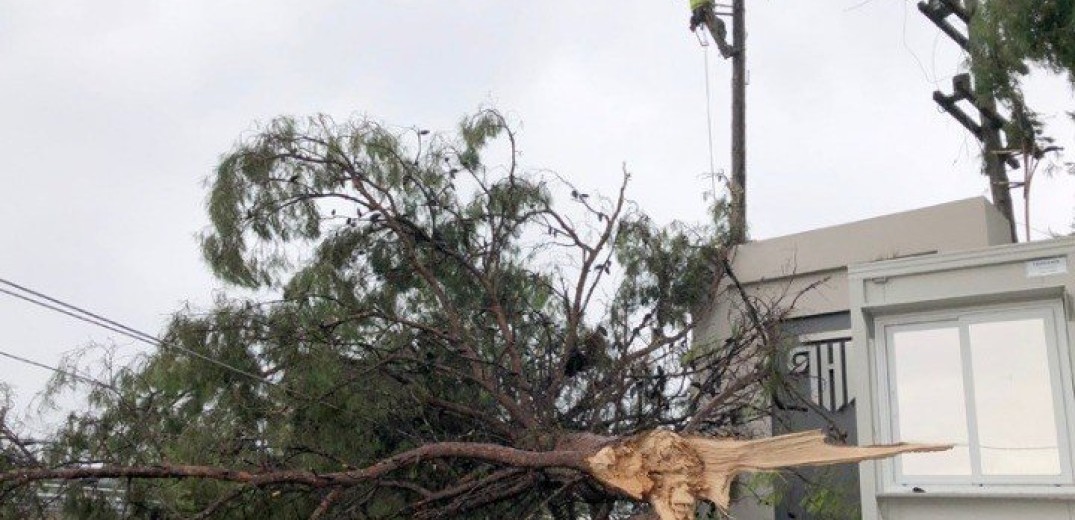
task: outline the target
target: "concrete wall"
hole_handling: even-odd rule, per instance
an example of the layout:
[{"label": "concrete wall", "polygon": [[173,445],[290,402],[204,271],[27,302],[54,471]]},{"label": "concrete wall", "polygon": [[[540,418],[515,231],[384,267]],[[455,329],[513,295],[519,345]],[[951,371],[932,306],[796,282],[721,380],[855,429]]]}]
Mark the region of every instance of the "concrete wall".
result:
[{"label": "concrete wall", "polygon": [[750,243],[741,247],[736,258],[740,280],[748,282],[841,269],[853,264],[946,251],[957,251],[1011,242],[1007,224],[1002,215],[984,198],[978,197],[938,205]]},{"label": "concrete wall", "polygon": [[[813,370],[796,371],[789,375],[789,381],[799,395],[785,395],[772,405],[772,435],[812,430],[826,431],[850,444],[856,444],[856,407],[853,400],[843,403],[842,399],[837,400],[838,405],[827,408],[824,415],[804,406],[802,399],[820,386],[841,389],[844,384],[834,383],[835,378],[846,382],[846,371],[836,367],[831,370],[824,368],[825,360],[809,356],[806,365],[817,363],[825,376],[816,377]],[[829,507],[827,520],[856,520],[860,517],[858,468],[854,464],[820,468],[801,468],[793,475],[786,475],[774,480],[782,499],[775,507],[775,518],[808,520],[814,518],[803,502],[815,497],[822,488],[828,494],[827,502],[839,501],[840,507]],[[783,327],[787,335],[821,343],[823,351],[836,345],[824,341],[850,337],[851,322],[847,312],[792,319]],[[813,347],[804,347],[804,351],[813,351]],[[816,351],[820,358],[826,354]]]},{"label": "concrete wall", "polygon": [[[880,260],[972,249],[994,245],[1010,243],[1009,228],[1003,216],[984,198],[978,197],[791,235],[746,243],[738,247],[732,258],[732,266],[739,280],[753,292],[771,299],[788,299],[800,294],[792,313],[796,317],[842,312],[850,309],[846,273],[847,265]],[[717,297],[714,306],[701,316],[699,336],[722,341],[726,336],[728,324],[734,319],[734,298]]]}]

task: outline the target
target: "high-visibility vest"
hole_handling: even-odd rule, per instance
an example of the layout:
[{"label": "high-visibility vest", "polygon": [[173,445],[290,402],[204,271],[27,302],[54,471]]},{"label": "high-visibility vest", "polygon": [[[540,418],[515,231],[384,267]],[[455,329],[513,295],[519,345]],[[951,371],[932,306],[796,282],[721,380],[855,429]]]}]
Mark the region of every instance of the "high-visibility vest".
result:
[{"label": "high-visibility vest", "polygon": [[713,0],[690,0],[690,9],[693,11],[697,9],[713,2]]}]

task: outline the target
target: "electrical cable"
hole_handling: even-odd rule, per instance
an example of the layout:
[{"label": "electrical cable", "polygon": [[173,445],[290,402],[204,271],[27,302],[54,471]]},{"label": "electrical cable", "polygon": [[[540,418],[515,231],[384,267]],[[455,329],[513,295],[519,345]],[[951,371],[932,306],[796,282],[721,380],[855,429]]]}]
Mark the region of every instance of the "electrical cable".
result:
[{"label": "electrical cable", "polygon": [[4,293],[41,307],[58,312],[138,341],[161,348],[173,348],[182,352],[230,371],[270,384],[276,384],[258,375],[238,368],[181,346],[166,344],[157,338],[148,334],[82,309],[78,307],[29,289],[9,281],[0,278],[0,283],[14,287],[62,306],[96,318],[91,319],[40,301],[18,294],[6,289],[0,288],[0,293]]},{"label": "electrical cable", "polygon": [[1,287],[0,292],[27,302],[105,329],[132,339],[160,348],[171,348],[224,369],[280,389],[296,397],[319,403],[334,410],[345,412],[342,408],[293,390],[252,372],[236,367],[179,345],[167,343],[154,336],[95,313],[0,277],[0,283],[24,292],[52,303],[46,303]]},{"label": "electrical cable", "polygon": [[[114,328],[104,323],[99,322],[49,304],[35,300],[29,297],[0,287],[0,292],[38,306],[60,313],[87,323],[101,327],[111,331],[131,338],[131,334],[117,328]],[[141,341],[146,341],[145,339],[137,338]]]},{"label": "electrical cable", "polygon": [[118,393],[120,391],[114,386],[92,378],[87,376],[83,376],[74,372],[65,370],[26,358],[0,350],[0,357],[4,357],[63,375],[91,384],[111,390]]},{"label": "electrical cable", "polygon": [[[89,316],[95,319],[124,330],[143,337],[154,342],[159,342],[158,338],[152,335],[137,330],[77,306],[65,302],[8,280],[0,278],[0,283],[4,284],[37,297],[67,308],[79,313]],[[86,321],[84,318],[78,318]]]}]

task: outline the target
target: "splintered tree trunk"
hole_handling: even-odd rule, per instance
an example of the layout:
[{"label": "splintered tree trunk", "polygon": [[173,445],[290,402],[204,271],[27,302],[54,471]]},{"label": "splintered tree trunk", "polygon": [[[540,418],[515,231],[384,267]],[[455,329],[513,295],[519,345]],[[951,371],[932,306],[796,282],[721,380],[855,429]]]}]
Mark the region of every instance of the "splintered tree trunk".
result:
[{"label": "splintered tree trunk", "polygon": [[826,465],[884,458],[903,453],[948,450],[951,445],[901,444],[878,446],[840,446],[828,444],[822,431],[811,431],[749,441],[715,439],[689,436],[685,437],[669,431],[652,431],[603,449],[587,459],[592,474],[602,482],[636,499],[648,501],[661,520],[692,520],[698,500],[707,499],[725,511],[730,506],[730,488],[735,476],[743,471],[771,471],[788,467]]}]

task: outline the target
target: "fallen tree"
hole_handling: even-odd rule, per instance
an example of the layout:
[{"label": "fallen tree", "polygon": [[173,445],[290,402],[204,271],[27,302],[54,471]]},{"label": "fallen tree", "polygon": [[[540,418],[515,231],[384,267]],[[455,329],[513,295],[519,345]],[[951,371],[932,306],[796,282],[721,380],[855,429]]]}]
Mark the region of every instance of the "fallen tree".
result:
[{"label": "fallen tree", "polygon": [[[221,296],[209,312],[182,311],[172,320],[157,351],[134,365],[107,367],[105,384],[90,387],[90,410],[73,416],[45,449],[3,429],[0,491],[6,513],[33,511],[33,485],[63,482],[64,507],[70,512],[131,517],[390,518],[618,518],[650,511],[665,520],[686,518],[698,499],[728,507],[731,482],[739,472],[854,461],[944,447],[913,445],[845,447],[827,445],[817,432],[756,440],[724,440],[767,412],[767,392],[780,381],[780,324],[795,301],[758,301],[737,287],[726,255],[724,205],[716,202],[710,225],[658,227],[626,199],[627,177],[614,198],[602,199],[554,175],[520,168],[515,136],[500,113],[485,110],[464,121],[456,138],[362,120],[337,123],[326,117],[277,119],[234,147],[213,175],[208,207],[213,227],[202,238],[207,261],[219,279],[259,296]],[[743,313],[718,342],[694,336],[696,316],[715,298],[736,298]],[[504,143],[502,168],[484,167],[483,155],[492,143]],[[94,486],[109,481],[107,500]]]},{"label": "fallen tree", "polygon": [[[328,473],[305,470],[249,471],[217,467],[181,465],[162,465],[147,467],[84,467],[61,469],[42,468],[15,470],[0,474],[0,482],[23,483],[43,480],[122,479],[182,479],[193,478],[225,481],[258,488],[279,485],[299,485],[314,489],[332,489],[314,513],[318,517],[331,506],[338,490],[388,477],[393,471],[414,464],[440,459],[471,459],[507,466],[513,471],[534,470],[575,470],[608,486],[610,494],[650,503],[655,514],[662,520],[688,520],[694,518],[698,500],[708,500],[725,511],[730,505],[731,486],[736,474],[747,471],[773,471],[785,468],[846,463],[889,457],[903,453],[947,450],[952,446],[907,444],[862,447],[830,445],[820,431],[807,432],[747,441],[680,436],[668,430],[656,430],[625,439],[599,440],[589,436],[586,443],[604,447],[577,450],[564,448],[543,452],[530,452],[499,445],[468,443],[434,443],[395,455],[363,469]],[[424,493],[425,501],[437,498],[433,493]],[[516,485],[525,486],[534,483],[523,479]],[[439,493],[443,495],[458,492],[449,488]],[[494,478],[506,477],[508,473],[493,473]],[[479,484],[463,483],[462,487],[474,488]]]}]

